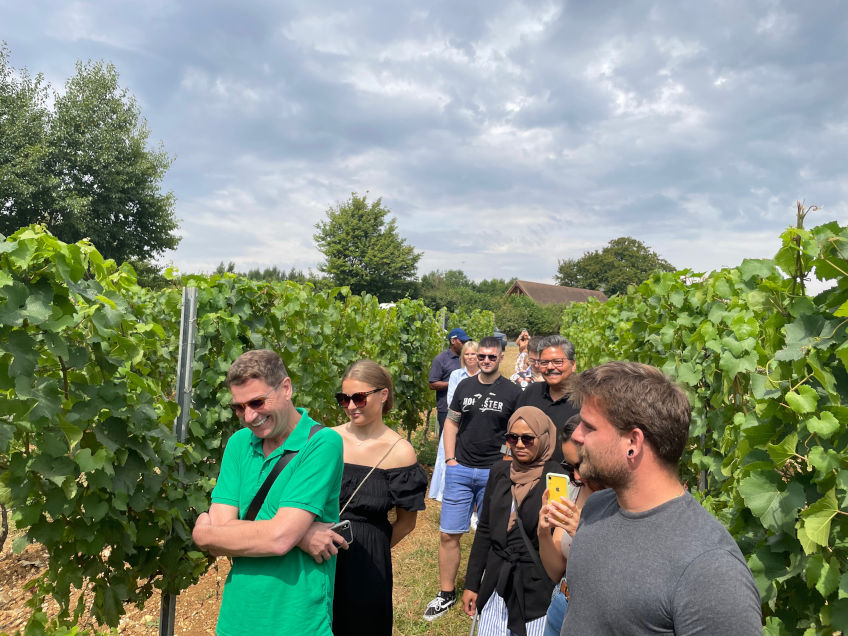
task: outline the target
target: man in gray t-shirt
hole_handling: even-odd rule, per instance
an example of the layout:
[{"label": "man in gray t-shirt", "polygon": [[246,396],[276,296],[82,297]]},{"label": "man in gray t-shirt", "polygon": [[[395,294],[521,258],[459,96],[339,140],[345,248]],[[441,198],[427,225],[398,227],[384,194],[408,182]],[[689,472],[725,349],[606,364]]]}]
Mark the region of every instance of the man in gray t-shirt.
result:
[{"label": "man in gray t-shirt", "polygon": [[573,377],[570,397],[580,408],[581,422],[571,438],[577,444],[580,462],[577,468],[582,479],[599,482],[612,489],[592,494],[582,510],[579,527],[567,552],[567,576],[570,596],[561,635],[723,634],[761,636],[761,601],[746,561],[728,531],[685,491],[678,478],[677,466],[688,438],[691,407],[685,394],[656,368],[637,363],[611,362]]}]

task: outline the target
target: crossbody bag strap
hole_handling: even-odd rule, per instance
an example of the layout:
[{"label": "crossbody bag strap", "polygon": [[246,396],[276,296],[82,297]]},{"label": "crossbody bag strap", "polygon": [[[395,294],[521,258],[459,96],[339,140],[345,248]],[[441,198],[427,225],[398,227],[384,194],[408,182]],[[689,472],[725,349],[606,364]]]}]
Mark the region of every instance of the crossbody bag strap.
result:
[{"label": "crossbody bag strap", "polygon": [[513,499],[513,506],[515,506],[516,514],[516,522],[527,549],[536,566],[547,576],[547,572],[541,562],[538,551],[531,542],[524,527],[514,498]]},{"label": "crossbody bag strap", "polygon": [[[286,451],[281,455],[253,498],[243,519],[251,521],[255,519],[271,488],[276,479],[285,467],[294,457],[298,451]],[[308,436],[309,439],[324,426],[316,423],[310,430]]]},{"label": "crossbody bag strap", "polygon": [[371,469],[356,488],[342,508],[339,514],[340,518],[354,497],[368,478],[369,478],[374,471],[386,458],[397,444],[401,441],[402,437],[399,436],[397,440],[394,443],[378,462]]}]

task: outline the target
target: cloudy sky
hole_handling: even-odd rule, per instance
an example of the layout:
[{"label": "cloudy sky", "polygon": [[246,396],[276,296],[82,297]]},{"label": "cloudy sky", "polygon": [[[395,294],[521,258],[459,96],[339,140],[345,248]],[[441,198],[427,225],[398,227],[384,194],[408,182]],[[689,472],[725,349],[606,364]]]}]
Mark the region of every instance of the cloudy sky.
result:
[{"label": "cloudy sky", "polygon": [[423,253],[418,272],[460,267],[474,279],[497,277],[551,282],[559,259],[575,258],[623,234],[639,238],[676,266],[703,271],[775,254],[781,230],[793,223],[796,199],[820,206],[807,225],[848,219],[848,52],[848,7],[837,1],[616,2],[612,1],[445,2],[298,0],[79,2],[0,0],[0,38],[9,45],[12,66],[43,73],[56,88],[64,85],[79,58],[114,62],[124,85],[136,97],[153,135],[175,159],[164,186],[175,194],[183,241],[163,258],[185,271],[212,271],[220,261],[234,261],[239,270],[260,266],[315,268],[321,258],[311,237],[327,209],[356,192],[380,198],[397,219],[400,234]]}]

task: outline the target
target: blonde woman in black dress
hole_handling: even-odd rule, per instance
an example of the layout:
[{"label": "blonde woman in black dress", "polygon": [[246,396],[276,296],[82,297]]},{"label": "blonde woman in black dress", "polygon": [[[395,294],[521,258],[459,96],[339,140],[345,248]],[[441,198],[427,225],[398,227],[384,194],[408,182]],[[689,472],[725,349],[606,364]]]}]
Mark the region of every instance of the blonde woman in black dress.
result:
[{"label": "blonde woman in black dress", "polygon": [[[354,538],[348,549],[339,551],[337,565],[334,604],[333,631],[335,636],[390,636],[392,632],[392,577],[391,548],[415,528],[417,512],[423,509],[428,476],[418,462],[414,449],[404,438],[383,423],[383,417],[393,406],[392,379],[387,370],[372,360],[362,360],[353,364],[344,374],[337,399],[350,421],[334,429],[342,436],[344,448],[344,466],[340,498],[340,508],[350,500],[340,519],[350,521]],[[395,522],[389,522],[388,512],[395,510]]]}]

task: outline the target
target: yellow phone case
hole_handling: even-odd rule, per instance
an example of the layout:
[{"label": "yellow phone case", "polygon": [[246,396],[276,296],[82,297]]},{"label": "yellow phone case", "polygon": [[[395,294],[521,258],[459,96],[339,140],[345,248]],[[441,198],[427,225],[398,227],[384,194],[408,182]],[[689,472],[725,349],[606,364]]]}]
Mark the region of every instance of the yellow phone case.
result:
[{"label": "yellow phone case", "polygon": [[555,473],[548,473],[546,480],[548,492],[548,501],[559,500],[559,497],[563,497],[568,498],[568,488],[569,478],[567,475]]}]

